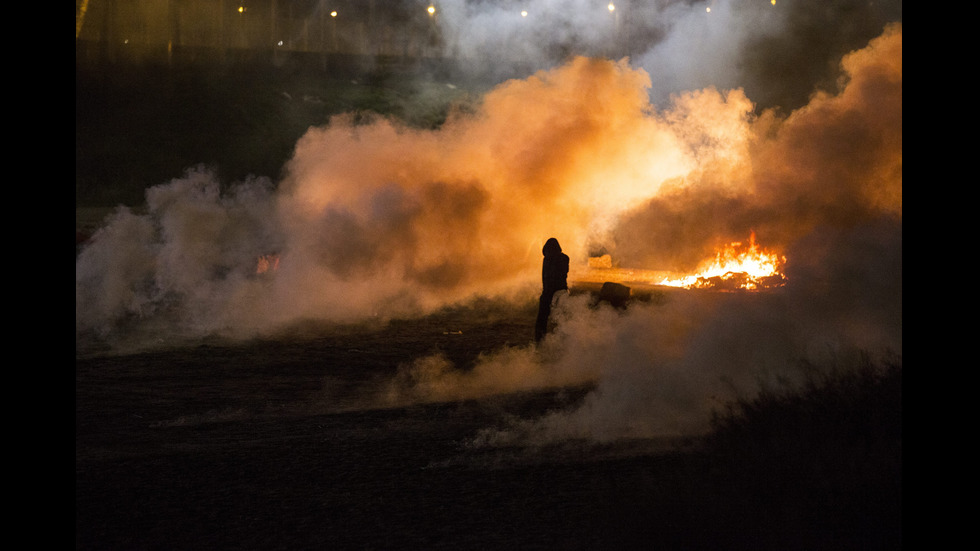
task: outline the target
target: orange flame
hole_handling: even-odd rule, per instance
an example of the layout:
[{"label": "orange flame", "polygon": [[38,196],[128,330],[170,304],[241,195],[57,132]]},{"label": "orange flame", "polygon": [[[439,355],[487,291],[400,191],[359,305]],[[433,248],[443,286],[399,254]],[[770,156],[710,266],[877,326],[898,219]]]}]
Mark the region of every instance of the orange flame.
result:
[{"label": "orange flame", "polygon": [[786,261],[785,257],[762,248],[756,243],[754,231],[750,236],[747,246],[740,242],[731,243],[718,252],[713,259],[703,262],[692,275],[679,275],[675,272],[655,270],[614,267],[609,255],[589,258],[588,265],[570,274],[570,279],[580,283],[596,283],[610,281],[631,284],[662,286],[691,289],[738,290],[750,290],[769,289],[785,285],[786,279],[781,270]]},{"label": "orange flame", "polygon": [[688,288],[727,288],[756,289],[763,287],[781,286],[786,281],[780,270],[787,258],[760,248],[756,242],[754,231],[750,236],[748,247],[739,242],[733,242],[717,253],[715,258],[700,265],[694,274],[678,278],[665,278],[658,285]]},{"label": "orange flame", "polygon": [[268,272],[274,272],[278,269],[279,263],[279,259],[278,255],[272,254],[260,256],[257,261],[256,274],[262,274]]}]

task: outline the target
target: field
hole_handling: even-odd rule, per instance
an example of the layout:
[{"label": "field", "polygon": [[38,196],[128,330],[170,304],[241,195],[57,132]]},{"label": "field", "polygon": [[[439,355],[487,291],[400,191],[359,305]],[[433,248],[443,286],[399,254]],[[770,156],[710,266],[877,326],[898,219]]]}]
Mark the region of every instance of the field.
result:
[{"label": "field", "polygon": [[436,403],[385,404],[387,386],[408,359],[439,349],[465,370],[481,351],[529,340],[534,307],[509,311],[456,310],[381,327],[309,328],[306,334],[239,344],[217,343],[124,355],[93,355],[76,358],[76,549],[897,549],[901,547],[901,373],[868,368],[865,379],[845,376],[815,384],[811,391],[778,397],[775,393],[720,414],[714,436],[680,441],[649,439],[600,444],[578,441],[546,445],[484,446],[476,438],[483,430],[577,405],[590,387],[555,388]]}]

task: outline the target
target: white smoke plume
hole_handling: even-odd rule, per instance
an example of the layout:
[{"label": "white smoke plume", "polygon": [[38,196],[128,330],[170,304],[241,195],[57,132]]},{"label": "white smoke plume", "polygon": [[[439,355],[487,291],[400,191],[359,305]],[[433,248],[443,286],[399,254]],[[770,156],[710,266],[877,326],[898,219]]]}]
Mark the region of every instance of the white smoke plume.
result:
[{"label": "white smoke plume", "polygon": [[901,20],[903,2],[896,0],[869,2],[862,0],[838,0],[819,2],[793,0],[556,0],[442,0],[435,3],[446,52],[475,62],[468,65],[475,69],[509,75],[563,64],[571,54],[631,60],[631,66],[645,70],[654,79],[650,94],[653,104],[666,107],[672,95],[711,86],[721,89],[743,88],[756,104],[790,110],[804,104],[816,85],[833,91],[839,57],[861,47],[887,24]]}]

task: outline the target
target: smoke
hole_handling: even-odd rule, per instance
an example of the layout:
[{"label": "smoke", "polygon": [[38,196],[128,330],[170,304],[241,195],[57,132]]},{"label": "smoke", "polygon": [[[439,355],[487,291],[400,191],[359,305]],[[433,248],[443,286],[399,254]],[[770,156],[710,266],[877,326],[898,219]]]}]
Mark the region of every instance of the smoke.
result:
[{"label": "smoke", "polygon": [[[406,365],[388,394],[392,401],[446,399],[583,383],[596,385],[581,406],[484,435],[492,443],[518,437],[603,439],[692,433],[703,429],[712,406],[768,377],[783,378],[798,361],[845,362],[857,352],[901,354],[902,138],[902,30],[894,24],[869,43],[841,59],[836,90],[819,91],[787,115],[757,106],[743,88],[707,86],[673,94],[667,107],[657,107],[659,75],[621,61],[581,56],[523,79],[507,80],[486,94],[474,111],[453,113],[438,130],[419,130],[386,118],[364,121],[340,116],[302,136],[279,184],[260,178],[225,186],[203,167],[148,191],[144,211],[119,210],[80,253],[76,262],[76,334],[109,337],[139,326],[155,337],[215,335],[243,337],[270,332],[300,320],[351,321],[418,315],[480,296],[527,300],[538,291],[541,243],[554,236],[579,267],[600,246],[623,266],[681,271],[710,256],[721,245],[756,233],[758,242],[787,256],[788,287],[777,293],[735,294],[672,293],[665,303],[637,305],[624,312],[588,306],[583,297],[567,296],[556,310],[558,329],[544,344],[487,352],[472,370],[461,372],[437,355]],[[683,40],[672,31],[656,42],[648,57]],[[681,9],[682,4],[665,3],[663,11]]]},{"label": "smoke", "polygon": [[396,382],[396,391],[424,400],[594,382],[595,388],[578,407],[483,432],[476,443],[545,443],[574,437],[602,441],[624,438],[689,435],[707,430],[712,410],[770,384],[793,384],[808,376],[802,366],[845,370],[870,357],[877,360],[902,356],[902,248],[901,29],[897,26],[843,60],[842,87],[837,94],[816,94],[808,105],[782,120],[771,113],[745,118],[741,94],[700,91],[680,98],[664,117],[678,135],[694,135],[683,143],[699,145],[697,169],[661,185],[649,200],[623,214],[610,232],[613,255],[631,266],[686,267],[725,240],[757,228],[760,241],[778,246],[787,256],[788,287],[779,292],[750,294],[674,292],[664,303],[636,304],[623,313],[606,306],[592,308],[585,297],[571,297],[560,303],[558,330],[541,347],[507,350],[499,356],[487,356],[471,371],[462,372],[422,359]]},{"label": "smoke", "polygon": [[752,0],[523,0],[489,2],[476,0],[445,0],[438,2],[439,22],[447,52],[471,61],[469,70],[503,74],[517,74],[562,64],[572,55],[630,59],[633,67],[645,70],[654,80],[649,94],[654,105],[667,106],[673,94],[714,86],[720,89],[742,88],[757,105],[792,110],[806,103],[815,87],[834,90],[838,60],[848,52],[862,47],[889,23],[902,21],[902,1],[835,0],[824,2]]},{"label": "smoke", "polygon": [[[275,194],[259,180],[233,186],[225,193],[207,170],[195,168],[184,177],[148,191],[142,245],[117,243],[139,237],[109,228],[97,234],[76,263],[77,326],[105,332],[119,319],[161,314],[178,315],[183,326],[230,334],[268,329],[303,318],[339,321],[418,314],[476,296],[533,293],[542,242],[553,235],[583,263],[589,243],[610,230],[620,212],[655,193],[661,182],[687,174],[697,165],[688,138],[678,134],[663,117],[649,111],[647,74],[603,59],[577,58],[559,69],[504,83],[486,95],[478,113],[453,115],[439,130],[417,130],[385,118],[364,124],[341,116],[301,137]],[[115,251],[135,247],[149,257],[128,281],[108,275]],[[272,254],[279,260],[275,273],[255,274],[257,258]],[[99,296],[119,297],[106,303]]]}]

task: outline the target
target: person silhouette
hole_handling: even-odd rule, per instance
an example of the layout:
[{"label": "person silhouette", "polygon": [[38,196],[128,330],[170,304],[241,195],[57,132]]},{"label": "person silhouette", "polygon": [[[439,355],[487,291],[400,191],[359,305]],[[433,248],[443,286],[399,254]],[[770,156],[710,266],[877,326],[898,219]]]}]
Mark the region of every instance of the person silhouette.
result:
[{"label": "person silhouette", "polygon": [[558,291],[568,289],[567,282],[567,275],[569,268],[569,257],[563,253],[560,245],[556,238],[551,237],[547,240],[542,250],[544,257],[542,264],[542,292],[539,299],[539,309],[535,327],[535,341],[540,342],[548,331],[548,326],[554,295]]}]

